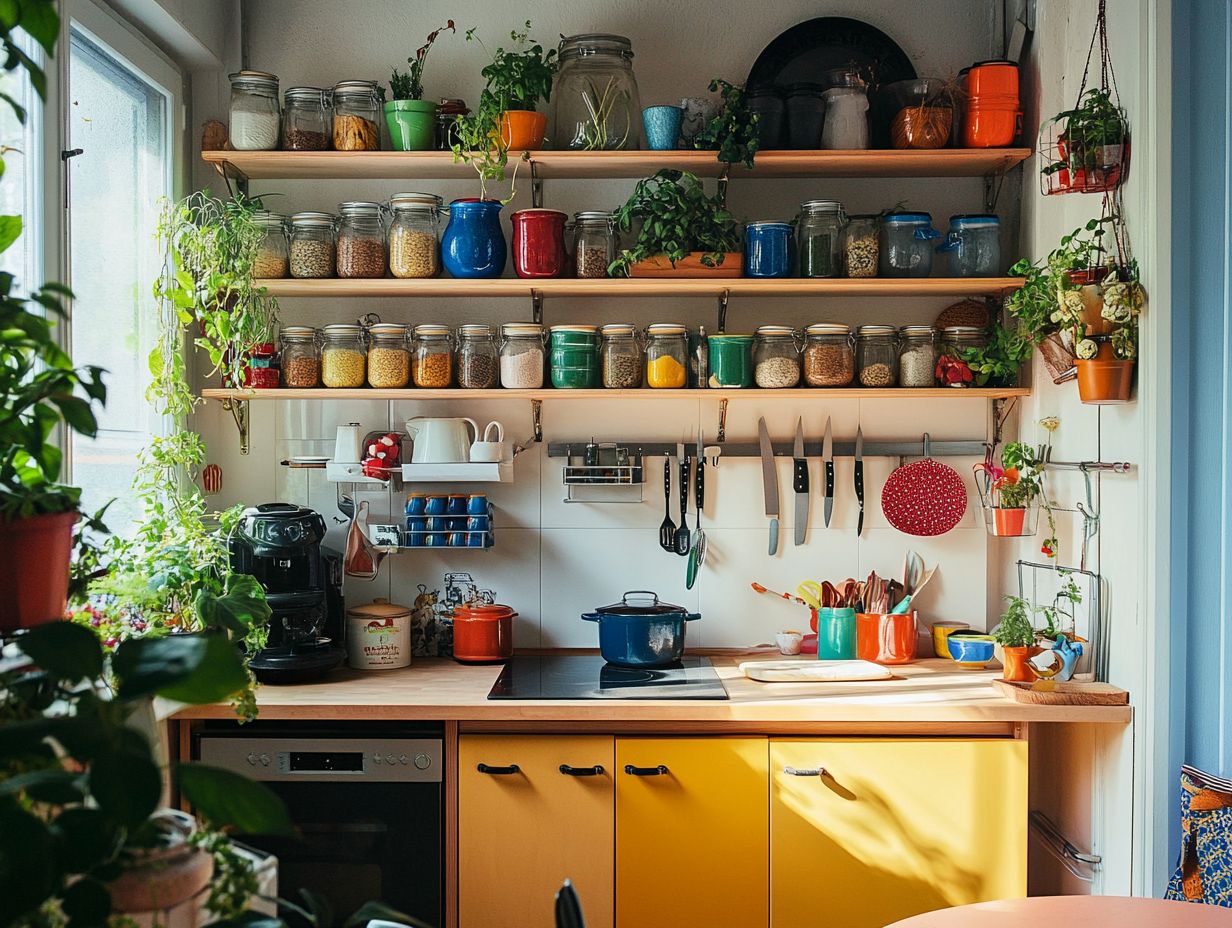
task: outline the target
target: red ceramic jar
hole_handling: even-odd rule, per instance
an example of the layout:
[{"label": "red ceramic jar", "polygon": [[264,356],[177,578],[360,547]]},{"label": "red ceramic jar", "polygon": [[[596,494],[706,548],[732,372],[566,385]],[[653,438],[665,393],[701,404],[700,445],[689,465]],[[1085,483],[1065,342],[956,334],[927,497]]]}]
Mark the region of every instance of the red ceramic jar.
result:
[{"label": "red ceramic jar", "polygon": [[263,343],[254,347],[251,353],[248,366],[243,370],[243,384],[244,388],[263,389],[277,389],[280,384],[280,372],[275,362],[276,346],[272,343]]},{"label": "red ceramic jar", "polygon": [[513,229],[512,244],[514,270],[519,278],[556,278],[564,276],[566,263],[565,242],[565,224],[568,217],[566,213],[555,210],[538,208],[521,210],[512,214],[511,219]]}]

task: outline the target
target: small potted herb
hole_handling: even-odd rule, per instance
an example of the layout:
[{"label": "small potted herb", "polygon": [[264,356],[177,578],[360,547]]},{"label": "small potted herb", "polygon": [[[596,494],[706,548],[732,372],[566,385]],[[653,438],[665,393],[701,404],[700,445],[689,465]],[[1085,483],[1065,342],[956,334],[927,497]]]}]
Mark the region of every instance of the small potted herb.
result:
[{"label": "small potted herb", "polygon": [[[1047,513],[1052,535],[1055,535],[1054,516],[1043,486],[1045,462],[1042,455],[1033,447],[1025,443],[1013,442],[1005,444],[1000,466],[986,462],[975,465],[976,483],[984,513],[985,523],[989,534],[1000,537],[1024,537],[1036,534],[1039,505],[1043,507]],[[1045,543],[1045,549],[1055,551],[1055,541],[1051,536]]]},{"label": "small potted herb", "polygon": [[436,104],[423,99],[424,90],[422,79],[427,56],[438,36],[445,31],[455,31],[454,20],[448,20],[446,24],[430,33],[423,44],[408,61],[408,72],[402,75],[395,67],[389,82],[392,99],[383,105],[393,147],[396,151],[420,151],[432,149],[434,144]]},{"label": "small potted herb", "polygon": [[[991,329],[985,346],[961,349],[959,360],[968,366],[974,385],[978,387],[1009,387],[1017,385],[1021,365],[1031,357],[1032,351],[1031,339],[1019,322],[1010,327],[995,321]],[[938,371],[941,380],[940,361]]]},{"label": "small potted herb", "polygon": [[1075,107],[1057,114],[1051,122],[1059,128],[1055,147],[1056,157],[1042,168],[1047,193],[1098,192],[1114,189],[1123,179],[1128,144],[1126,120],[1123,111],[1106,88],[1089,88],[1082,93]]},{"label": "small potted herb", "polygon": [[748,96],[744,85],[734,85],[722,79],[713,79],[709,85],[710,92],[720,92],[722,103],[719,113],[708,121],[702,130],[693,140],[693,147],[702,150],[716,150],[718,161],[729,164],[742,163],[748,168],[753,168],[755,154],[759,148],[758,124],[760,117],[749,109]]},{"label": "small potted herb", "polygon": [[[511,49],[498,48],[491,61],[481,72],[487,83],[482,95],[480,109],[498,112],[497,130],[500,143],[508,150],[534,150],[542,147],[546,130],[547,115],[536,111],[539,101],[549,102],[554,78],[557,68],[557,49],[544,49],[542,44],[528,38],[532,25],[527,19],[523,31],[512,30],[510,37],[515,46]],[[468,41],[475,37],[473,29],[467,32]]]},{"label": "small potted herb", "polygon": [[990,633],[993,639],[1001,648],[1001,659],[1003,666],[1003,679],[1014,682],[1033,682],[1035,676],[1029,665],[1030,659],[1043,650],[1036,643],[1036,630],[1032,621],[1033,606],[1021,597],[1008,596],[1008,605],[998,624]]}]

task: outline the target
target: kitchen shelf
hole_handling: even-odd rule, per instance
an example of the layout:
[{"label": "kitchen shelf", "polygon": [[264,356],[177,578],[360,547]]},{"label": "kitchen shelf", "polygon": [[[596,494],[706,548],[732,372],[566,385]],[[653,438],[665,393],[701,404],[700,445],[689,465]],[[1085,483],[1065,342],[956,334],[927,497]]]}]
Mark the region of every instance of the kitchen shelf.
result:
[{"label": "kitchen shelf", "polygon": [[243,390],[211,388],[202,391],[202,398],[227,401],[272,400],[536,400],[592,400],[597,399],[652,400],[707,399],[719,400],[739,398],[777,400],[873,398],[894,399],[1001,399],[1030,396],[1030,387],[992,388],[848,388],[739,389],[550,389],[443,389],[409,388],[402,389],[338,388]]}]

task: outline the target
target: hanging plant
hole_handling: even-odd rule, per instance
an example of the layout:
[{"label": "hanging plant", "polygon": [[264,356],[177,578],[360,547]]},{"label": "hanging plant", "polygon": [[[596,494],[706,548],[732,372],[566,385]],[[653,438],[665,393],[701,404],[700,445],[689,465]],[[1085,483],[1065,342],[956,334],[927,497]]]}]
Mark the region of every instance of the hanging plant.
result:
[{"label": "hanging plant", "polygon": [[728,164],[741,163],[748,168],[753,168],[755,155],[759,148],[758,129],[759,116],[751,111],[748,104],[745,85],[734,85],[722,79],[713,79],[709,85],[709,91],[721,93],[722,105],[718,114],[712,118],[694,139],[694,149],[716,150],[718,161]]}]

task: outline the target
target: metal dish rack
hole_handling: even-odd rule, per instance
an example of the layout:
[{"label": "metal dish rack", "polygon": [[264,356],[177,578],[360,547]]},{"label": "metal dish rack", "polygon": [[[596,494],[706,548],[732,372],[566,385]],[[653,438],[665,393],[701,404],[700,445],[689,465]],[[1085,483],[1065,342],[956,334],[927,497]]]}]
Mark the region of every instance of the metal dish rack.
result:
[{"label": "metal dish rack", "polygon": [[[463,515],[404,515],[401,530],[402,542],[398,550],[417,550],[422,549],[455,551],[464,550],[485,550],[493,547],[495,538],[494,511],[492,504],[488,502],[486,514],[482,515],[469,514]],[[484,529],[470,529],[469,524],[476,519],[483,519]],[[445,526],[434,528],[428,527],[437,524],[437,520]]]}]

